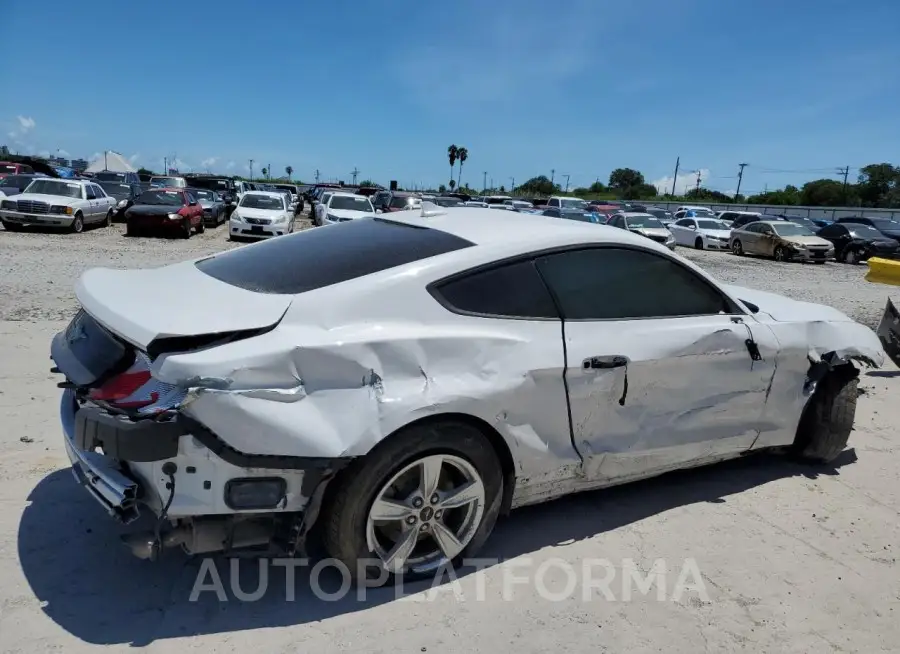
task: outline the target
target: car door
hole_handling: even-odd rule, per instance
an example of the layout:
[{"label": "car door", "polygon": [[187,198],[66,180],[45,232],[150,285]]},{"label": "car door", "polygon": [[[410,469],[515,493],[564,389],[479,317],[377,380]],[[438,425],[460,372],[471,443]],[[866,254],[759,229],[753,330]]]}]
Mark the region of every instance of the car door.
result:
[{"label": "car door", "polygon": [[767,256],[774,256],[774,251],[778,242],[778,238],[772,226],[764,223],[754,223],[757,228],[756,245],[756,254]]},{"label": "car door", "polygon": [[562,314],[566,359],[565,373],[574,444],[584,458],[586,476],[601,483],[625,480],[749,450],[758,437],[778,347],[771,330],[751,319],[705,277],[669,256],[635,247],[595,246],[548,254],[537,259],[537,268],[556,298]]},{"label": "car door", "polygon": [[97,203],[97,210],[95,218],[99,221],[104,221],[108,213],[115,205],[115,201],[112,197],[108,195],[102,187],[98,185],[93,185]]},{"label": "car door", "polygon": [[755,223],[749,223],[732,231],[732,243],[736,240],[740,241],[744,253],[753,254],[757,253],[758,244],[757,241],[759,236],[758,232],[759,224]]},{"label": "car door", "polygon": [[827,240],[833,244],[835,248],[835,259],[840,261],[844,249],[850,240],[849,230],[845,225],[837,224],[833,224],[822,228],[817,233],[817,235]]},{"label": "car door", "polygon": [[319,225],[325,224],[328,206],[331,198],[331,193],[323,193],[319,201],[316,205],[315,212],[316,210],[316,218]]},{"label": "car door", "polygon": [[84,193],[86,201],[86,205],[83,214],[85,223],[89,223],[97,220],[98,204],[98,200],[92,184],[84,184]]}]

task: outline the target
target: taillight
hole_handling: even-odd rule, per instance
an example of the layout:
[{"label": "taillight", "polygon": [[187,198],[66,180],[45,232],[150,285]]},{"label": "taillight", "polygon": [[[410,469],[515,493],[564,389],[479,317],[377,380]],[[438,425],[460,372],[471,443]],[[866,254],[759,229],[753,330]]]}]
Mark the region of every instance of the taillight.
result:
[{"label": "taillight", "polygon": [[151,393],[149,398],[127,402],[121,402],[130,397],[151,380],[151,374],[149,370],[140,370],[132,372],[127,372],[117,376],[102,386],[91,390],[88,397],[92,400],[107,402],[122,408],[139,408],[155,403],[158,399],[158,393]]}]

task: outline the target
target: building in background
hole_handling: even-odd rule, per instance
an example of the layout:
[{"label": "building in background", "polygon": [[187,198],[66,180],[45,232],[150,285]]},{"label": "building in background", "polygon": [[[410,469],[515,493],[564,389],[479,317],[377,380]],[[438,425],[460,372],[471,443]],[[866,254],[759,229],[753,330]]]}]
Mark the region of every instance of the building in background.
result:
[{"label": "building in background", "polygon": [[73,159],[71,162],[70,167],[74,169],[75,171],[80,173],[84,171],[88,167],[89,163],[87,160],[81,159]]},{"label": "building in background", "polygon": [[0,145],[0,156],[4,157],[8,157],[9,155],[9,150],[7,146],[6,145],[2,145],[1,147]]}]

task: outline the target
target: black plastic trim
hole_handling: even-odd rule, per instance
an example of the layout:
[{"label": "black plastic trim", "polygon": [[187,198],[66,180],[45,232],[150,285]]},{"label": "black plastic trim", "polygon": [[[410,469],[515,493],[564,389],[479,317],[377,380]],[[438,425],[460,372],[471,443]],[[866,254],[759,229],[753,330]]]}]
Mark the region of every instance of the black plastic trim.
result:
[{"label": "black plastic trim", "polygon": [[75,413],[75,446],[84,451],[92,451],[99,446],[107,456],[124,461],[147,462],[170,459],[177,455],[179,437],[185,433],[181,425],[174,420],[159,422],[148,420],[134,422],[114,416],[93,407],[82,407]]},{"label": "black plastic trim", "polygon": [[[279,477],[248,477],[244,478],[235,478],[231,479],[226,482],[223,494],[223,499],[226,505],[233,510],[239,511],[271,509],[278,507],[284,500],[286,494],[287,486],[286,479]],[[274,482],[279,484],[280,490],[279,496],[275,503],[244,505],[246,506],[236,506],[231,501],[230,494],[232,487],[236,484],[248,483],[249,482]]]}]

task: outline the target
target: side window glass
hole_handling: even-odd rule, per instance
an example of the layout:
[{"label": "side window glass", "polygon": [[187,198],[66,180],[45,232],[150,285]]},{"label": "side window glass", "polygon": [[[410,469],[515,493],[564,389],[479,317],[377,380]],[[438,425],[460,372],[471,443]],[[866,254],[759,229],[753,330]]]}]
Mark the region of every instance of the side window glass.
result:
[{"label": "side window glass", "polygon": [[85,187],[86,198],[90,200],[91,199],[95,199],[96,195],[93,189],[93,185],[88,184]]},{"label": "side window glass", "polygon": [[94,185],[93,187],[96,198],[105,198],[106,194],[102,187]]},{"label": "side window glass", "polygon": [[730,304],[713,286],[690,270],[664,256],[634,249],[616,248],[594,248],[564,252],[540,258],[537,263],[539,271],[557,298],[564,318],[571,320],[619,320],[706,315],[712,315],[732,311]]},{"label": "side window glass", "polygon": [[532,261],[523,261],[476,272],[439,285],[435,290],[445,305],[455,311],[498,317],[533,318],[559,318],[553,300]]},{"label": "side window glass", "polygon": [[548,203],[548,206],[554,207],[558,207],[560,206],[560,202],[559,200],[554,198],[555,199],[550,199]]}]

